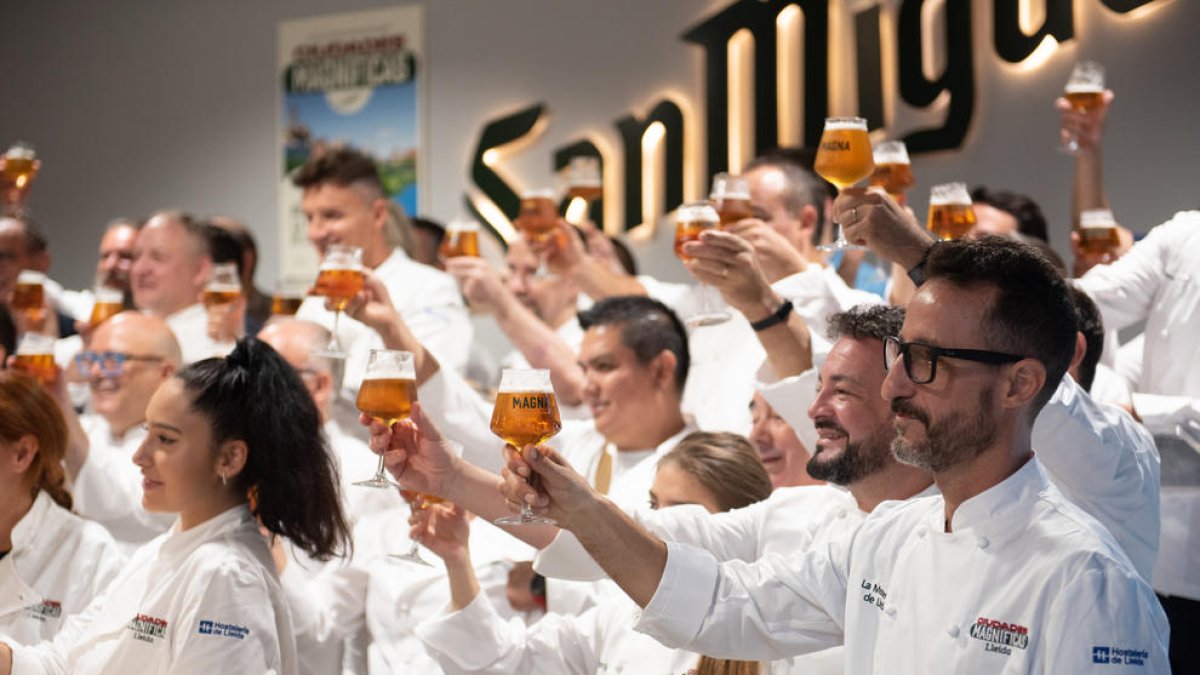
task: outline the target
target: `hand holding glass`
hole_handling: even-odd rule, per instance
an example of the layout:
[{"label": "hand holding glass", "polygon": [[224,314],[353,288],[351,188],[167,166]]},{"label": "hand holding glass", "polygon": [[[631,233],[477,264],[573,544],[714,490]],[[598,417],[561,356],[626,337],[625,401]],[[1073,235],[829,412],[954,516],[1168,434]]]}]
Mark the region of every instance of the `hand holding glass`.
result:
[{"label": "hand holding glass", "polygon": [[[814,171],[823,178],[836,186],[839,191],[871,176],[874,166],[866,119],[857,117],[827,118],[814,162]],[[841,225],[837,223],[837,238],[832,244],[819,246],[819,250],[828,251],[864,248],[849,243],[846,239]]]},{"label": "hand holding glass", "polygon": [[[360,411],[390,427],[396,422],[409,417],[412,404],[417,398],[413,353],[404,351],[377,349],[372,350],[356,401],[356,406]],[[371,478],[353,483],[358,486],[378,488],[387,488],[397,485],[387,477],[384,454],[380,453],[376,474]]]},{"label": "hand holding glass", "polygon": [[[504,369],[498,390],[490,426],[492,432],[521,452],[528,445],[540,445],[558,433],[561,428],[561,423],[549,371],[544,369]],[[553,519],[535,515],[527,503],[522,503],[520,514],[498,518],[494,523],[510,525],[537,524],[557,524]]]}]

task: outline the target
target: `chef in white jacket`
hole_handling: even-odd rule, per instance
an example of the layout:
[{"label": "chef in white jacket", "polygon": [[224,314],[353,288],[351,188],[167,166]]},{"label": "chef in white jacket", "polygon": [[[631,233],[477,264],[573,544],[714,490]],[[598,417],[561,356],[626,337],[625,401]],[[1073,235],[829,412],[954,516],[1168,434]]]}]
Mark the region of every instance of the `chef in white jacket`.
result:
[{"label": "chef in white jacket", "polygon": [[[910,306],[900,338],[889,341],[884,396],[891,400],[899,436],[892,448],[898,459],[932,471],[942,495],[877,508],[859,529],[816,550],[785,558],[769,556],[752,565],[736,561],[719,564],[706,552],[649,538],[611,507],[588,496],[585,484],[544,454],[532,453],[533,464],[550,496],[549,513],[578,536],[614,579],[645,609],[638,627],[667,643],[723,656],[777,658],[846,642],[847,673],[988,672],[1023,673],[1080,672],[1101,663],[1115,672],[1166,672],[1166,620],[1149,587],[1104,528],[1060,495],[1029,448],[1032,419],[1065,371],[1074,344],[1074,315],[1063,281],[1046,262],[1022,244],[990,238],[935,246],[925,262],[929,278]],[[847,208],[839,221],[855,220]]]},{"label": "chef in white jacket", "polygon": [[55,402],[34,380],[13,371],[0,371],[0,513],[4,513],[0,534],[0,635],[19,644],[33,644],[56,636],[66,620],[84,609],[95,596],[103,592],[118,572],[125,560],[104,528],[70,513],[72,501],[61,466],[67,431]]},{"label": "chef in white jacket", "polygon": [[[336,472],[320,430],[318,413],[302,383],[288,364],[265,344],[247,337],[226,358],[201,361],[177,373],[156,392],[147,410],[148,436],[133,458],[143,471],[146,508],[180,514],[171,530],[140,549],[105,591],[79,615],[70,619],[54,640],[33,646],[0,643],[0,673],[198,672],[295,674],[297,665],[290,618],[259,523],[271,534],[286,536],[315,558],[332,556],[347,543],[348,535],[337,497]],[[294,508],[300,495],[311,508],[299,512]]]},{"label": "chef in white jacket", "polygon": [[[701,657],[690,651],[670,649],[633,629],[636,606],[618,588],[610,587],[595,606],[579,614],[551,614],[532,626],[501,618],[474,578],[461,508],[441,505],[414,518],[416,535],[445,560],[451,591],[450,609],[427,619],[417,628],[418,635],[446,673],[580,673],[611,672],[682,673],[696,666]],[[697,432],[686,437],[660,460],[650,493],[650,507],[655,509],[687,504],[712,512],[742,507],[765,498],[771,491],[770,481],[752,446],[742,437],[733,434]]]}]

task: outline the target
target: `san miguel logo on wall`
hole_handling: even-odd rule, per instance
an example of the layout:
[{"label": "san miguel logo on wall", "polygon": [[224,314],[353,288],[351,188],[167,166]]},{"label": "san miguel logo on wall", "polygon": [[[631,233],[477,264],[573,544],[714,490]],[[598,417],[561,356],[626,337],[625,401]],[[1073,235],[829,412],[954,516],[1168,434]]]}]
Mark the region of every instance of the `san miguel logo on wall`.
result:
[{"label": "san miguel logo on wall", "polygon": [[[904,104],[918,110],[944,105],[944,117],[938,126],[910,129],[895,135],[905,141],[911,155],[961,148],[974,116],[976,98],[972,4],[971,0],[899,0],[851,9],[844,18],[850,27],[856,64],[846,80],[854,83],[859,115],[868,119],[871,130],[885,125],[884,57],[896,63],[895,93]],[[736,121],[730,119],[731,41],[745,30],[753,37],[752,117],[744,122],[753,126],[751,154],[757,154],[781,144],[780,113],[784,99],[779,88],[780,61],[786,56],[779,43],[777,26],[784,13],[802,14],[803,46],[798,63],[783,64],[803,82],[800,110],[804,125],[791,144],[816,145],[830,109],[831,15],[837,5],[829,0],[738,0],[681,33],[681,40],[704,51],[705,109],[707,125],[703,132],[707,174],[730,169],[730,130]],[[651,105],[646,115],[626,114],[613,121],[621,139],[620,158],[604,158],[591,140],[583,139],[552,149],[552,170],[561,170],[577,155],[624,162],[618,191],[624,196],[621,225],[607,230],[629,230],[642,222],[644,207],[642,141],[650,126],[660,125],[665,160],[662,205],[668,212],[684,202],[684,114],[679,104],[665,97]],[[509,220],[518,215],[520,198],[494,169],[496,149],[528,136],[545,126],[546,104],[539,103],[486,123],[480,133],[470,171],[475,187]],[[1060,44],[1076,37],[1075,0],[1046,0],[1042,24],[1030,33],[1021,26],[1021,0],[993,0],[993,49],[1002,60],[1015,64],[1027,60],[1048,37]],[[942,72],[929,77],[923,58],[929,42],[941,45],[945,57]],[[1168,0],[1092,0],[1119,14]],[[923,14],[935,1],[944,4],[941,35],[923,29]],[[604,209],[593,203],[592,218],[598,221]],[[887,10],[893,21],[884,21],[884,5],[894,8]],[[894,36],[883,32],[894,27]]]}]

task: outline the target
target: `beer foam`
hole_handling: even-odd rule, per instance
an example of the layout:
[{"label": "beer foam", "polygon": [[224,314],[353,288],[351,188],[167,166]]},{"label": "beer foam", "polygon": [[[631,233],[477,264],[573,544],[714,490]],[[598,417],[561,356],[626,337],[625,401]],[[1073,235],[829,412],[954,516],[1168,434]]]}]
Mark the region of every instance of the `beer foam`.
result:
[{"label": "beer foam", "polygon": [[504,369],[502,373],[501,381],[497,393],[523,393],[525,392],[554,394],[553,388],[548,369]]},{"label": "beer foam", "polygon": [[876,164],[899,164],[910,165],[910,159],[905,144],[898,141],[882,142],[876,146],[873,151],[873,159]]},{"label": "beer foam", "polygon": [[1080,217],[1080,227],[1083,229],[1105,229],[1114,227],[1117,225],[1110,209],[1091,209],[1082,211]]},{"label": "beer foam", "polygon": [[46,276],[40,272],[32,270],[23,270],[18,275],[17,284],[39,285],[43,284]]},{"label": "beer foam", "polygon": [[205,286],[205,292],[240,294],[242,290],[240,284],[228,283],[210,283]]},{"label": "beer foam", "polygon": [[964,183],[949,183],[945,184],[936,185],[931,188],[930,205],[957,205],[970,206],[973,204],[968,191]]},{"label": "beer foam", "polygon": [[555,194],[553,190],[548,188],[525,189],[521,194],[521,200],[529,199],[540,198],[555,200]]},{"label": "beer foam", "polygon": [[825,130],[867,130],[866,120],[862,118],[827,118],[824,127]]},{"label": "beer foam", "polygon": [[31,355],[54,354],[55,338],[45,335],[37,333],[27,333],[21,338],[16,351],[16,355]]},{"label": "beer foam", "polygon": [[395,366],[389,366],[381,368],[377,367],[367,371],[363,376],[363,380],[404,380],[415,381],[415,370],[410,363],[407,368],[401,365]]},{"label": "beer foam", "polygon": [[35,159],[36,155],[33,149],[23,145],[18,144],[9,148],[5,154],[5,157],[11,159],[20,159],[31,160]]},{"label": "beer foam", "polygon": [[696,204],[686,204],[679,207],[675,213],[675,218],[676,222],[704,222],[719,223],[720,219],[716,210],[711,204],[705,203],[700,203]]},{"label": "beer foam", "polygon": [[321,263],[320,267],[320,271],[361,271],[362,267],[361,263],[342,261],[336,261],[326,260]]},{"label": "beer foam", "polygon": [[1065,93],[1070,94],[1094,94],[1103,93],[1104,89],[1103,85],[1095,83],[1086,82],[1084,83],[1068,83],[1065,87]]}]

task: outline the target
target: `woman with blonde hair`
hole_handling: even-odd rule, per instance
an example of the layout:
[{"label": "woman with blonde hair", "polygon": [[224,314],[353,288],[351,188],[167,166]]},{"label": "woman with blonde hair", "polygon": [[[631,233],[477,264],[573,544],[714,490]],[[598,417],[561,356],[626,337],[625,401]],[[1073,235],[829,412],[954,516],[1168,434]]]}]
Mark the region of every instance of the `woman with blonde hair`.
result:
[{"label": "woman with blonde hair", "polygon": [[[690,671],[702,675],[755,675],[761,671],[759,663],[720,660],[666,647],[633,629],[636,605],[614,584],[597,605],[578,615],[549,614],[529,628],[517,621],[503,621],[480,589],[471,567],[464,512],[454,505],[439,505],[413,515],[413,536],[445,560],[453,598],[448,612],[418,625],[417,634],[446,673],[585,673],[606,672],[677,673]],[[693,432],[660,459],[648,500],[654,509],[694,503],[712,512],[739,508],[766,498],[772,490],[770,480],[754,449],[743,436],[727,433]]]}]

